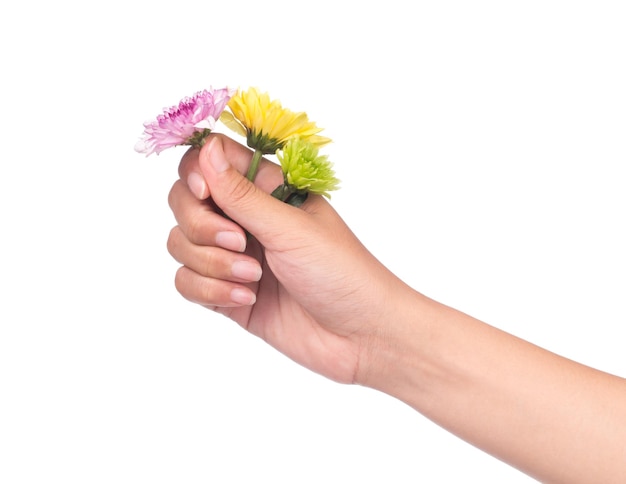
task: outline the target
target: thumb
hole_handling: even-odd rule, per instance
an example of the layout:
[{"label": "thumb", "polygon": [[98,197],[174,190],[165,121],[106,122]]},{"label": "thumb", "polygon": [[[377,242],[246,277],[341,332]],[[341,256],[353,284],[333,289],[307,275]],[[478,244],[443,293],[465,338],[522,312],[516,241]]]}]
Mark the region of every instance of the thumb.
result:
[{"label": "thumb", "polygon": [[229,217],[253,235],[265,246],[271,245],[273,238],[278,236],[285,231],[285,227],[292,227],[301,223],[302,211],[274,198],[249,180],[233,167],[226,157],[222,137],[212,137],[200,154],[199,163],[200,169],[209,187],[210,195],[215,204]]}]

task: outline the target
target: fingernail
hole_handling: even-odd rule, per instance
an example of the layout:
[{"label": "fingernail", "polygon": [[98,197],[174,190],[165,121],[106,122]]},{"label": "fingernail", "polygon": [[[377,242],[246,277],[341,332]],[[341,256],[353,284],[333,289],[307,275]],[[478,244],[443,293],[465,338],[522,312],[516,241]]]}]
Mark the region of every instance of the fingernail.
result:
[{"label": "fingernail", "polygon": [[224,156],[223,146],[216,146],[222,143],[217,138],[213,138],[210,142],[211,143],[207,150],[207,155],[210,163],[216,172],[220,173],[228,169],[230,165]]},{"label": "fingernail", "polygon": [[231,301],[238,304],[245,305],[253,305],[256,301],[256,295],[251,291],[247,289],[241,288],[236,288],[231,291]]},{"label": "fingernail", "polygon": [[198,199],[203,200],[208,197],[208,187],[203,177],[199,173],[193,172],[188,175],[187,183],[191,191]]},{"label": "fingernail", "polygon": [[237,261],[232,264],[231,271],[232,275],[237,278],[250,282],[255,282],[260,280],[262,274],[262,270],[258,263],[253,262],[249,261]]},{"label": "fingernail", "polygon": [[241,234],[237,232],[229,231],[224,232],[220,232],[216,234],[216,238],[215,240],[217,245],[223,248],[239,252],[243,252],[246,247],[246,241],[245,237]]}]

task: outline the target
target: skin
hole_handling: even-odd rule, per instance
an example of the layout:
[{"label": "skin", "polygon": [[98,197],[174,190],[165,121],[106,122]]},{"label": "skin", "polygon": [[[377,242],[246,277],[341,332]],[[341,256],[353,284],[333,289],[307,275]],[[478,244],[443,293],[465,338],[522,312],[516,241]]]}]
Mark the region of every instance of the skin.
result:
[{"label": "skin", "polygon": [[280,167],[264,159],[254,184],[243,177],[252,155],[249,149],[222,135],[212,134],[204,148],[188,150],[179,165],[179,176],[169,193],[169,203],[177,222],[168,239],[168,251],[181,265],[174,280],[178,291],[189,300],[225,315],[298,363],[337,382],[364,385],[395,397],[461,438],[544,483],[626,483],[626,380],[564,358],[433,300],[406,285],[371,254],[324,198],[311,195],[299,209],[269,197],[268,193],[283,181]]}]

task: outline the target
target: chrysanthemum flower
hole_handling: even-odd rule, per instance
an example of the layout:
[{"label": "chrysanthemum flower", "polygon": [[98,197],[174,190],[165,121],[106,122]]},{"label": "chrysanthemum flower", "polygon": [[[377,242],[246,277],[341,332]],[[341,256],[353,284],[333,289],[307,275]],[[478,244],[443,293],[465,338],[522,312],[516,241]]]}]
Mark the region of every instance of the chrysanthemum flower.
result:
[{"label": "chrysanthemum flower", "polygon": [[236,90],[227,88],[198,91],[194,96],[182,99],[178,105],[167,108],[155,120],[144,123],[144,134],[135,146],[135,151],[149,155],[153,153],[158,154],[165,149],[180,145],[190,145],[196,147],[201,147],[211,132],[230,99]]},{"label": "chrysanthemum flower", "polygon": [[262,154],[274,154],[277,150],[282,148],[289,139],[295,136],[299,136],[316,146],[321,146],[331,142],[329,138],[317,134],[323,130],[309,120],[307,114],[303,112],[294,112],[283,107],[279,101],[270,99],[268,93],[261,93],[255,88],[251,88],[246,91],[238,91],[228,102],[229,111],[224,111],[220,117],[221,121],[230,128],[247,139],[247,145],[255,151],[248,175],[249,179],[253,180]]},{"label": "chrysanthemum flower", "polygon": [[319,148],[309,141],[296,136],[288,140],[282,150],[277,150],[276,155],[280,162],[283,173],[284,183],[275,189],[272,195],[289,203],[293,196],[296,196],[294,205],[299,205],[305,200],[308,193],[320,194],[330,199],[329,191],[338,190],[340,181],[336,178],[333,168],[326,155],[319,155]]}]

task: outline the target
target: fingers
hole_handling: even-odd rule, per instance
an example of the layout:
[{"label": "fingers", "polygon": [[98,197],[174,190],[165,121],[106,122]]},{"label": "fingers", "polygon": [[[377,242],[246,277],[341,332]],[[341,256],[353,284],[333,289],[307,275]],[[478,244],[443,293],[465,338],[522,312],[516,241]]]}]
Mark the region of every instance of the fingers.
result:
[{"label": "fingers", "polygon": [[169,199],[170,206],[179,225],[171,230],[167,243],[167,248],[172,257],[183,266],[176,272],[175,285],[182,296],[191,301],[209,307],[234,307],[253,304],[256,300],[255,293],[249,285],[259,280],[262,274],[261,266],[257,260],[243,252],[246,248],[246,238],[242,230],[238,225],[222,216],[211,202],[195,198],[186,184],[179,179],[170,190]]},{"label": "fingers", "polygon": [[[171,232],[168,241],[168,251],[182,266],[176,274],[176,288],[186,299],[208,307],[233,307],[255,303],[255,291],[261,276],[261,267],[257,260],[246,254],[247,238],[243,227],[270,252],[282,254],[304,250],[317,264],[320,258],[306,248],[323,246],[329,240],[339,236],[336,229],[344,225],[321,196],[311,196],[300,209],[293,207],[270,196],[268,192],[282,182],[282,171],[279,166],[266,160],[259,169],[255,183],[251,183],[242,174],[247,168],[252,157],[251,150],[224,136],[212,134],[202,150],[191,149],[185,154],[179,168],[181,179],[174,183],[170,192],[169,203],[178,224]],[[286,280],[290,277],[289,268],[291,263],[287,260],[285,268],[275,267]],[[195,174],[202,178],[202,186],[195,186]],[[249,249],[258,248],[253,243]]]},{"label": "fingers", "polygon": [[244,285],[212,278],[204,277],[185,266],[183,266],[176,272],[175,285],[180,294],[190,301],[205,306],[214,308],[221,307],[234,307],[250,305],[256,303],[256,296],[254,291]]},{"label": "fingers", "polygon": [[199,200],[192,194],[188,186],[183,181],[179,180],[174,183],[169,195],[168,202],[177,222],[190,241],[195,244],[217,246],[234,251],[243,252],[246,247],[246,239],[243,229],[236,224],[219,213],[211,201]]},{"label": "fingers", "polygon": [[179,226],[173,228],[168,239],[168,250],[174,259],[184,265],[176,272],[175,285],[178,291],[187,299],[193,302],[207,306],[222,307],[231,307],[254,304],[256,300],[255,292],[244,284],[255,282],[260,280],[262,272],[259,262],[250,256],[216,247],[195,245],[187,239]]},{"label": "fingers", "polygon": [[[178,170],[180,179],[185,181],[194,195],[199,199],[207,199],[210,195],[209,189],[199,167],[199,156],[200,150],[196,149],[189,149],[185,154],[180,162]],[[231,138],[218,133],[214,133],[209,136],[208,143],[213,138],[219,138],[222,142],[224,156],[228,159],[230,164],[241,174],[246,174],[251,161],[253,153],[251,149],[237,142]],[[263,158],[256,177],[255,182],[263,191],[270,192],[282,182],[282,174],[279,166]]]},{"label": "fingers", "polygon": [[250,256],[218,247],[197,245],[191,242],[184,234],[180,227],[176,226],[172,229],[168,238],[167,249],[175,260],[201,276],[211,278],[245,283],[258,281],[261,277],[262,271],[259,262]]}]

